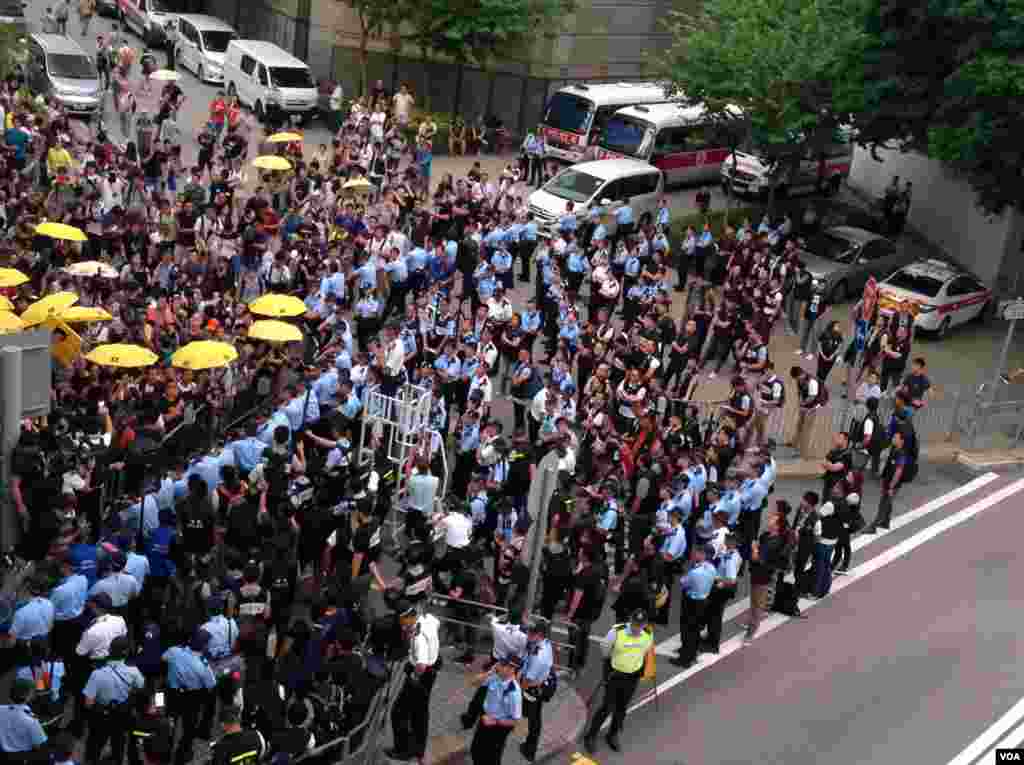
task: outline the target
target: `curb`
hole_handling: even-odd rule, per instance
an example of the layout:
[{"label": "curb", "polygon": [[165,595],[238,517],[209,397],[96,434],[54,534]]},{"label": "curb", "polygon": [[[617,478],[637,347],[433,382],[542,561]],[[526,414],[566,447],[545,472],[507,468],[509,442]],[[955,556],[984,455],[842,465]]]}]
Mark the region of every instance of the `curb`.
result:
[{"label": "curb", "polygon": [[[777,460],[777,478],[782,479],[794,479],[819,478],[823,472],[820,466],[821,459]],[[937,444],[930,447],[926,445],[921,450],[921,461],[931,464],[953,464],[959,462],[968,466],[961,460],[969,453],[951,444]],[[1019,464],[1024,462],[1024,449],[1019,458],[1008,457],[993,461],[987,461],[984,457],[984,452],[977,452],[977,461],[973,463],[979,468],[987,468],[994,465],[1011,464]],[[1005,454],[1007,450],[997,450],[1001,454]]]},{"label": "curb", "polygon": [[[460,741],[446,751],[430,759],[429,765],[464,765],[470,762],[470,748],[472,740],[472,731],[466,731],[432,738],[456,739]],[[570,732],[559,741],[553,748],[538,754],[534,764],[551,762],[560,755],[573,748],[582,735],[587,722],[588,714],[583,714]],[[570,690],[581,709],[586,710],[586,702],[575,687]],[[518,743],[514,742],[511,735],[505,748],[507,754],[509,747],[515,746],[515,755],[518,759]],[[513,735],[518,731],[519,726],[513,730]]]}]

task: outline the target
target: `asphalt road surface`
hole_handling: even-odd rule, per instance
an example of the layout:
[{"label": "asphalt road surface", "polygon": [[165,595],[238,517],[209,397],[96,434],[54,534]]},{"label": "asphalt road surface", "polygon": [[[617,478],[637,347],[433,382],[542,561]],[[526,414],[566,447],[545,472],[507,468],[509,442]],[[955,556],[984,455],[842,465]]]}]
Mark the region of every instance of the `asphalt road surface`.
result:
[{"label": "asphalt road surface", "polygon": [[764,632],[749,646],[737,650],[734,639],[711,669],[688,671],[682,682],[662,679],[658,702],[647,699],[627,719],[620,756],[602,745],[595,759],[603,765],[644,762],[678,765],[737,765],[758,762],[791,765],[948,762],[1024,696],[1024,681],[1013,666],[1024,647],[1017,616],[1024,601],[1012,569],[1024,521],[1019,512],[1024,493],[1024,481],[1017,475],[987,478],[951,501],[935,500],[935,510],[865,545],[848,577],[838,579],[832,594],[807,610],[803,620],[772,619],[779,627]]}]

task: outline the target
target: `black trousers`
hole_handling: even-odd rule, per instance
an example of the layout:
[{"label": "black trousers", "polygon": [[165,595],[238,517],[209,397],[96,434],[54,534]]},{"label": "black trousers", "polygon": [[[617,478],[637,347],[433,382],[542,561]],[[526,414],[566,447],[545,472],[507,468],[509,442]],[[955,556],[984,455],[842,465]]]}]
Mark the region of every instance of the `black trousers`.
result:
[{"label": "black trousers", "polygon": [[116,763],[123,763],[126,741],[126,735],[131,725],[132,718],[127,705],[118,705],[111,707],[94,707],[87,712],[89,731],[86,746],[85,759],[87,763],[98,763],[103,750],[109,741],[111,747],[111,760]]},{"label": "black trousers", "polygon": [[512,728],[507,726],[499,725],[485,726],[478,723],[470,748],[471,759],[474,765],[498,765],[501,761],[503,751]]},{"label": "black trousers", "polygon": [[533,698],[524,690],[522,712],[528,724],[528,732],[522,747],[525,756],[530,760],[535,759],[542,731],[543,723],[542,714],[544,702],[538,697]]},{"label": "black trousers", "polygon": [[736,596],[736,587],[714,587],[709,596],[705,617],[708,630],[708,642],[713,650],[717,652],[720,646],[725,606]]},{"label": "black trousers", "polygon": [[832,567],[833,571],[840,568],[848,568],[852,557],[851,536],[849,529],[843,528],[839,532],[832,559]]},{"label": "black trousers", "polygon": [[175,757],[175,765],[185,765],[193,759],[195,738],[210,738],[216,703],[216,697],[213,690],[175,690],[170,692],[169,705],[170,712],[176,719],[181,721],[182,731]]},{"label": "black trousers", "polygon": [[581,669],[586,666],[587,660],[589,654],[591,621],[576,618],[570,628],[572,645],[573,647],[572,664],[576,669]]},{"label": "black trousers", "polygon": [[642,669],[635,673],[623,673],[612,670],[606,682],[606,690],[602,705],[595,714],[590,729],[587,733],[588,738],[596,737],[608,716],[611,715],[611,723],[608,733],[609,737],[616,736],[622,727],[629,704],[635,692],[638,683],[642,675]]},{"label": "black trousers", "polygon": [[392,708],[391,718],[395,751],[413,758],[423,758],[426,749],[429,727],[429,713],[430,697],[437,673],[436,668],[430,668],[421,674],[412,673],[407,678]]},{"label": "black trousers", "polygon": [[679,658],[685,663],[696,661],[699,647],[700,630],[704,622],[707,606],[707,600],[697,600],[685,595],[682,598],[680,613],[680,636],[681,640]]}]

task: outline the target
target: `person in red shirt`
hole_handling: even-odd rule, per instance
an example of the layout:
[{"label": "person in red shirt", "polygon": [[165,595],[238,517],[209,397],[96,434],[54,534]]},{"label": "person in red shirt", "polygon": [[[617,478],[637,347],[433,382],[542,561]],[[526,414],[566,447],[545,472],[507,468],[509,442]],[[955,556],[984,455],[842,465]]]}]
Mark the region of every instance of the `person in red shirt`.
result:
[{"label": "person in red shirt", "polygon": [[227,114],[227,105],[225,99],[225,95],[223,91],[219,91],[210,104],[210,112],[209,127],[219,141],[225,125]]}]

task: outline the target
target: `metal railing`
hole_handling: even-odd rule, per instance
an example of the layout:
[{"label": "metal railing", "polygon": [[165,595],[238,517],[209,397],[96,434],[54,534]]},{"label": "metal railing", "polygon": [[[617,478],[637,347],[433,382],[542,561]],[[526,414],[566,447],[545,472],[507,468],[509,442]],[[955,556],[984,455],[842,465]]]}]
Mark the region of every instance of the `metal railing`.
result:
[{"label": "metal railing", "polygon": [[[442,623],[470,629],[475,633],[486,630],[489,636],[493,631],[493,625],[489,617],[508,617],[509,609],[502,606],[465,599],[454,598],[438,594],[431,594],[430,601],[436,607],[431,611]],[[576,626],[570,622],[553,619],[549,621],[548,638],[552,645],[554,656],[554,667],[560,675],[575,677],[576,673],[572,660],[575,649],[573,644],[556,640],[553,633],[565,631],[570,637]],[[476,609],[479,613],[476,622],[458,618],[442,610],[454,606],[469,609]],[[478,634],[474,643],[474,648],[482,642]]]}]

